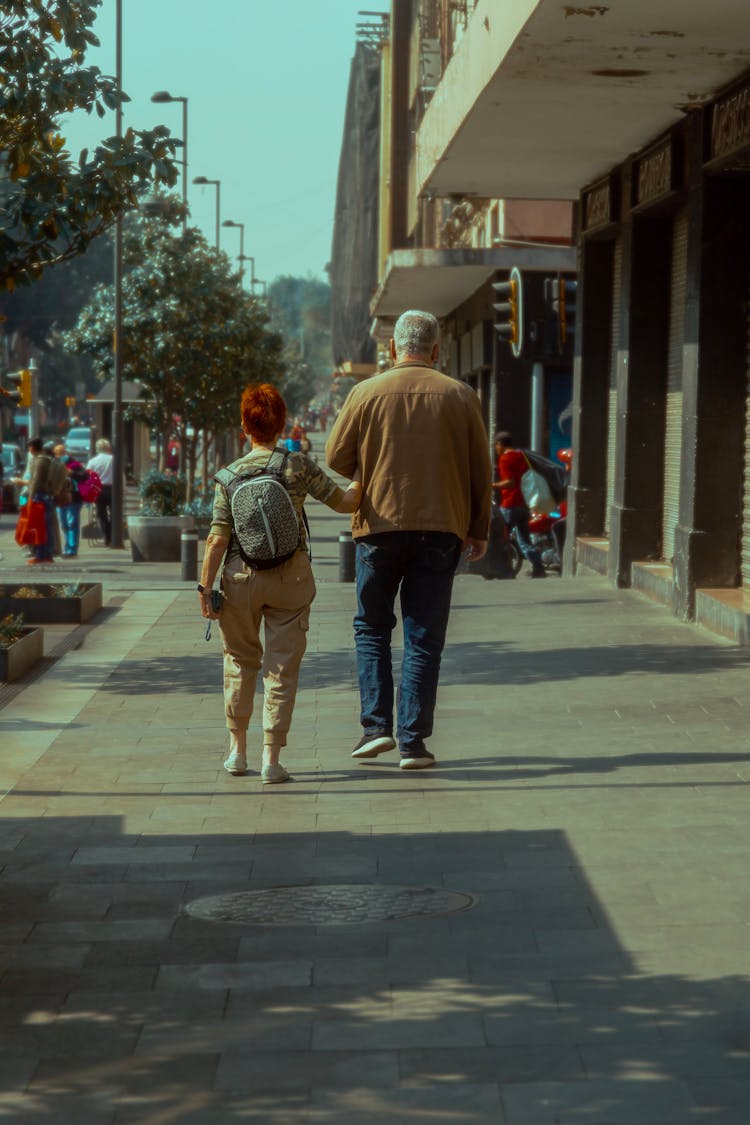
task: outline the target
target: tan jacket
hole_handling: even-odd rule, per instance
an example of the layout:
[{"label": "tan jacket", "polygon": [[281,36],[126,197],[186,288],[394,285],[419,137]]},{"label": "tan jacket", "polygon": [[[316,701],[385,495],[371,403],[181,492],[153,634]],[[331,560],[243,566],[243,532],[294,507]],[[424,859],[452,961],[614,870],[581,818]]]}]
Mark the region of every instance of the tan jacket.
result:
[{"label": "tan jacket", "polygon": [[344,476],[351,479],[359,466],[363,489],[362,504],[351,520],[354,537],[377,533],[401,530],[452,532],[462,540],[468,536],[482,540],[488,538],[491,498],[491,468],[488,440],[477,395],[468,385],[434,370],[428,363],[397,366],[360,384],[351,391],[332,430],[326,448],[327,464]]}]

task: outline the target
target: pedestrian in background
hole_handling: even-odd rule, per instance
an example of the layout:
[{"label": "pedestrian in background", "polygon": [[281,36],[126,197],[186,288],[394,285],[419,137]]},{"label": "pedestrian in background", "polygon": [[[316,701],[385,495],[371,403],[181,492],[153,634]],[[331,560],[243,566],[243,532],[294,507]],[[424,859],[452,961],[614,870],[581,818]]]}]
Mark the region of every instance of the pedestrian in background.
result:
[{"label": "pedestrian in background", "polygon": [[496,472],[497,478],[492,487],[499,500],[500,509],[509,532],[514,531],[518,545],[523,555],[531,565],[531,578],[545,578],[546,574],[540,553],[531,543],[529,528],[529,510],[521,489],[521,479],[529,468],[529,463],[521,450],[513,448],[512,434],[506,430],[496,433],[494,444],[496,459]]},{"label": "pedestrian in background", "polygon": [[101,438],[96,443],[96,454],[87,462],[86,469],[97,473],[102,485],[101,491],[95,502],[99,521],[105,546],[111,546],[112,523],[111,514],[113,474],[113,458],[111,444],[107,439]]},{"label": "pedestrian in background", "polygon": [[[241,401],[242,427],[252,444],[251,451],[228,467],[235,474],[264,468],[277,450],[284,456],[284,482],[296,513],[298,546],[291,558],[267,569],[254,569],[243,560],[234,531],[234,517],[226,487],[217,480],[211,527],[206,546],[198,588],[202,617],[219,619],[224,651],[224,696],[230,746],[223,768],[235,776],[247,771],[247,732],[253,709],[258,672],[262,666],[264,684],[262,782],[268,784],[287,782],[291,776],[278,761],[291,725],[301,660],[305,651],[311,604],[316,592],[308,551],[303,509],[308,493],[337,512],[354,512],[361,494],[361,485],[353,482],[345,492],[312,460],[304,454],[285,451],[279,444],[285,429],[286,407],[282,396],[271,383],[246,388]],[[219,613],[211,607],[211,588],[222,564],[221,585],[223,597]]]},{"label": "pedestrian in background", "polygon": [[55,456],[64,464],[69,475],[71,488],[70,497],[70,503],[58,506],[58,516],[63,539],[62,548],[63,557],[76,557],[78,553],[80,540],[81,514],[82,500],[79,489],[79,484],[87,476],[87,471],[81,462],[71,455],[67,455],[64,444],[55,446]]},{"label": "pedestrian in background", "polygon": [[479,560],[486,553],[490,513],[491,470],[486,433],[477,396],[468,385],[434,370],[439,352],[439,326],[432,314],[414,310],[400,315],[390,345],[393,367],[352,389],[332,429],[325,451],[329,466],[348,477],[361,476],[363,500],[352,522],[356,547],[356,613],[354,627],[363,734],[351,757],[371,758],[395,748],[393,733],[394,690],[391,656],[391,634],[396,621],[393,608],[399,590],[404,634],[402,673],[398,697],[396,738],[400,748],[402,770],[432,767],[436,760],[424,744],[432,733],[440,666],[449,616],[453,577],[464,546],[472,559]]},{"label": "pedestrian in background", "polygon": [[33,457],[29,487],[29,499],[43,504],[45,519],[45,543],[33,546],[33,555],[27,561],[28,565],[53,563],[54,554],[59,554],[59,528],[55,513],[55,498],[62,494],[67,478],[67,473],[61,462],[54,457],[54,447],[51,443],[44,447],[39,439],[32,439],[27,446]]}]

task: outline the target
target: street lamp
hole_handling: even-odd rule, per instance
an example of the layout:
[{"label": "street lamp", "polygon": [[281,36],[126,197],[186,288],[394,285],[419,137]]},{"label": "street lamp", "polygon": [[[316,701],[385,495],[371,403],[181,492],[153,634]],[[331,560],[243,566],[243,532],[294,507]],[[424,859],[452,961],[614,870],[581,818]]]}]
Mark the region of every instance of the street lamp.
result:
[{"label": "street lamp", "polygon": [[244,275],[244,262],[245,258],[244,251],[244,238],[245,224],[236,222],[232,220],[225,220],[222,224],[223,227],[228,227],[239,228],[240,232],[240,252],[238,260],[240,261],[240,285],[241,287]]},{"label": "street lamp", "polygon": [[240,257],[241,262],[248,261],[251,263],[251,290],[253,289],[256,281],[255,276],[255,260],[254,256],[247,255],[241,254]]},{"label": "street lamp", "polygon": [[188,190],[187,185],[188,151],[188,97],[174,96],[167,91],[158,91],[152,95],[151,101],[158,104],[176,102],[182,102],[182,127],[183,159],[182,180],[184,212],[183,223],[183,234],[186,230],[187,218]]},{"label": "street lamp", "polygon": [[192,183],[195,185],[214,185],[216,188],[216,225],[215,244],[218,252],[220,245],[220,187],[221,181],[207,178],[204,176],[198,176],[193,179]]},{"label": "street lamp", "polygon": [[[111,527],[110,544],[112,548],[122,548],[124,544],[123,524],[124,494],[123,472],[124,468],[122,409],[122,285],[123,261],[123,219],[120,211],[115,224],[114,257],[114,319],[113,364],[114,388],[111,421],[111,431],[113,455],[113,473],[111,503]],[[119,142],[122,137],[122,0],[116,0],[116,86],[118,98],[116,110],[116,136]]]}]

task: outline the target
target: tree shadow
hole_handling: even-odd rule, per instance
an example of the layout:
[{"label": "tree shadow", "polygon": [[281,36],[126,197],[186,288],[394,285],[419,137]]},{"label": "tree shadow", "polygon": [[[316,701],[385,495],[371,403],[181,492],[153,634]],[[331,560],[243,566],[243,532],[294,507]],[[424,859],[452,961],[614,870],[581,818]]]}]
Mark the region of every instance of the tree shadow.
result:
[{"label": "tree shadow", "polygon": [[[750,995],[745,913],[738,908],[718,940],[702,922],[711,912],[683,913],[658,870],[645,868],[632,882],[614,883],[607,897],[631,923],[628,952],[563,830],[359,834],[345,831],[128,835],[119,816],[13,817],[13,798],[1,829],[0,915],[4,936],[0,1012],[4,1049],[0,1069],[0,1115],[12,1120],[180,1122],[379,1123],[554,1125],[715,1122],[740,1125],[750,1112]],[[272,900],[262,924],[208,922],[184,913],[188,903],[211,896],[294,886],[323,894],[322,916],[301,913],[308,894],[291,895],[291,915]],[[476,900],[468,911],[352,921],[367,888],[392,886],[466,892]],[[716,902],[737,894],[718,854],[703,874]]]}]

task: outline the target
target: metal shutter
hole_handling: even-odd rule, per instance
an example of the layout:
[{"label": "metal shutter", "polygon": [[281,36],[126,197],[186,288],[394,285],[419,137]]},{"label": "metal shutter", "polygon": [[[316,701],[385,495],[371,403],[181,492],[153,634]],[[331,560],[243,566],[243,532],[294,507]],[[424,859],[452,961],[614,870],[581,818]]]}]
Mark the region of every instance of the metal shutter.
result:
[{"label": "metal shutter", "polygon": [[666,399],[664,455],[664,481],[662,503],[662,557],[671,562],[674,552],[674,533],[678,522],[681,466],[683,381],[683,343],[686,293],[688,224],[687,211],[682,211],[675,217],[673,229]]},{"label": "metal shutter", "polygon": [[741,578],[743,587],[750,588],[750,291],[746,313],[747,321],[746,376],[747,384],[745,431],[745,445],[743,499],[742,534],[741,539]]},{"label": "metal shutter", "polygon": [[614,499],[616,462],[617,398],[617,375],[619,342],[622,265],[622,246],[619,239],[614,243],[612,293],[612,313],[610,343],[609,388],[608,406],[606,478],[605,517],[605,535],[610,535],[611,509]]}]

